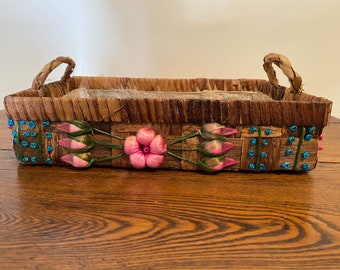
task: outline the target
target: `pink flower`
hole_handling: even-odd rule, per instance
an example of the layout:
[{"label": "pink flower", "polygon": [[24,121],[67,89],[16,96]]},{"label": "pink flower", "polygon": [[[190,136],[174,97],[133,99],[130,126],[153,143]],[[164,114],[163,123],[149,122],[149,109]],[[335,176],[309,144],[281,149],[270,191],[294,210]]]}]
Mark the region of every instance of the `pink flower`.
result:
[{"label": "pink flower", "polygon": [[89,153],[81,153],[77,154],[69,154],[65,155],[60,158],[62,161],[67,163],[73,166],[73,167],[82,168],[88,167],[90,166],[93,159],[91,154]]},{"label": "pink flower", "polygon": [[216,157],[212,157],[206,158],[200,161],[199,164],[204,170],[212,172],[219,171],[223,169],[224,168],[232,166],[238,163],[236,160],[229,158],[228,158],[224,155],[222,156]]},{"label": "pink flower", "polygon": [[225,127],[226,126],[216,123],[207,123],[201,126],[200,133],[203,139],[213,139],[218,138],[224,136],[229,136],[233,135],[237,133],[237,129]]},{"label": "pink flower", "polygon": [[67,137],[65,138],[60,139],[58,142],[59,145],[68,149],[79,150],[88,150],[93,147],[95,143],[94,142],[92,139],[92,137],[88,135],[81,135],[83,136],[79,136],[72,138]]},{"label": "pink flower", "polygon": [[129,136],[125,139],[124,144],[124,150],[125,154],[129,155],[130,162],[133,167],[137,169],[141,169],[146,167],[155,168],[159,167],[163,163],[164,159],[164,154],[167,149],[167,147],[162,136],[160,135],[156,135],[155,131],[148,128],[140,128],[135,136]]},{"label": "pink flower", "polygon": [[211,140],[203,141],[201,145],[198,148],[200,152],[206,155],[211,156],[215,156],[220,155],[225,153],[233,148],[233,144],[229,142],[222,140],[214,139],[216,140]]}]

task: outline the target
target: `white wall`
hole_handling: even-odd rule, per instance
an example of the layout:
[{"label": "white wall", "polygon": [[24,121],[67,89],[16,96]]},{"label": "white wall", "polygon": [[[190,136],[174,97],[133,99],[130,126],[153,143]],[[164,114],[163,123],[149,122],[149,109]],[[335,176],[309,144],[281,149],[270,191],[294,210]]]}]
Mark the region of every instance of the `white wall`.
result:
[{"label": "white wall", "polygon": [[[340,60],[340,1],[334,0],[135,0],[0,0],[0,88],[1,100],[6,95],[30,87],[33,78],[47,62],[60,55],[71,56],[76,62],[75,75],[96,75],[142,77],[183,77],[266,78],[262,65],[262,57],[269,52],[277,52],[287,55],[293,63],[294,68],[304,77],[304,91],[331,99],[334,103],[333,115],[340,117],[340,74],[338,64]],[[62,68],[51,76],[50,80],[59,79]],[[280,75],[280,84],[287,85],[287,79]]]}]

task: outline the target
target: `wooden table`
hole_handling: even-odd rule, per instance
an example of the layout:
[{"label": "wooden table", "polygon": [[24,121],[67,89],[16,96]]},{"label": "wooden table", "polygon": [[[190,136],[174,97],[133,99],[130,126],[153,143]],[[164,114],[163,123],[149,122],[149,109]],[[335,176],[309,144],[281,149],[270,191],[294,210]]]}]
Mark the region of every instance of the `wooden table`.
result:
[{"label": "wooden table", "polygon": [[5,114],[2,110],[0,138],[1,154],[0,199],[0,269],[194,269],[212,269],[217,268],[234,269],[340,269],[340,145],[339,140],[340,122],[333,118],[331,124],[324,131],[324,151],[320,152],[318,167],[307,174],[283,173],[251,173],[225,172],[211,175],[195,172],[173,171],[133,171],[104,168],[93,168],[86,170],[78,170],[68,167],[23,166],[18,164],[11,149],[11,135],[6,126]]}]

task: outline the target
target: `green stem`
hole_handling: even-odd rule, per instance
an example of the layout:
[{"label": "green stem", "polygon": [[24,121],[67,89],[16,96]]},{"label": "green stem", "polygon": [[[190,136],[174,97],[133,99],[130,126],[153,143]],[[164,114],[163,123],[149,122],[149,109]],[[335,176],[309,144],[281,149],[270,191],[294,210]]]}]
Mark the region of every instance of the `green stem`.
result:
[{"label": "green stem", "polygon": [[262,126],[259,126],[258,129],[258,135],[257,148],[256,152],[257,150],[256,164],[256,168],[259,165],[260,157],[261,144],[262,140]]},{"label": "green stem", "polygon": [[116,149],[123,149],[123,146],[122,145],[118,145],[110,143],[103,142],[97,141],[95,141],[95,144],[100,145],[102,146],[111,148]]},{"label": "green stem", "polygon": [[294,164],[293,170],[298,170],[298,166],[301,159],[302,145],[303,145],[304,137],[306,133],[306,129],[304,126],[301,131],[300,138],[298,144],[296,156]]},{"label": "green stem", "polygon": [[166,152],[166,153],[178,159],[179,159],[189,162],[193,164],[198,165],[199,163],[188,159],[181,156],[175,154],[169,151]]},{"label": "green stem", "polygon": [[191,133],[180,137],[169,143],[169,145],[172,145],[184,140],[188,139],[189,138],[194,137],[200,134],[199,133],[198,131]]},{"label": "green stem", "polygon": [[98,162],[100,162],[110,160],[116,159],[121,157],[125,154],[124,153],[120,153],[120,154],[112,156],[101,158],[93,158],[91,163]]},{"label": "green stem", "polygon": [[198,151],[198,148],[186,148],[174,147],[170,147],[167,149],[175,151]]},{"label": "green stem", "polygon": [[16,141],[15,145],[16,147],[16,152],[18,156],[17,158],[21,161],[22,157],[22,150],[20,144],[21,143],[19,139],[19,134],[20,130],[18,121],[15,121],[15,125],[16,137],[15,135]]},{"label": "green stem", "polygon": [[93,127],[92,129],[95,131],[97,131],[99,133],[115,138],[119,140],[124,140],[124,138],[117,136],[107,132],[101,130]]}]

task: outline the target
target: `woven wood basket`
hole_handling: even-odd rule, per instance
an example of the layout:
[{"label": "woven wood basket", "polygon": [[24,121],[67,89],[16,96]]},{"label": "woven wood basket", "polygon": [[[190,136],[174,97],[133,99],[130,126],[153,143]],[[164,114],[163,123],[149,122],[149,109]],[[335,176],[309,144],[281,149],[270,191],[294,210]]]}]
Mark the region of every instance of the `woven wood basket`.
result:
[{"label": "woven wood basket", "polygon": [[[137,169],[150,168],[216,171],[227,170],[262,171],[282,170],[307,171],[316,167],[319,148],[318,142],[324,127],[329,123],[332,102],[324,98],[302,93],[302,77],[293,69],[288,59],[282,55],[272,53],[265,56],[263,66],[270,81],[253,79],[176,79],[70,76],[75,66],[74,61],[67,57],[59,57],[47,64],[35,78],[31,88],[5,97],[5,106],[8,118],[8,126],[12,130],[14,151],[18,160],[24,164],[70,165],[81,168],[92,166],[106,166]],[[52,71],[62,63],[67,64],[65,72],[60,81],[45,84],[45,80]],[[290,87],[286,88],[279,85],[272,64],[277,65],[289,79]]]}]

